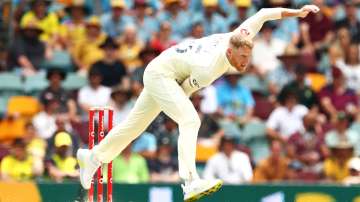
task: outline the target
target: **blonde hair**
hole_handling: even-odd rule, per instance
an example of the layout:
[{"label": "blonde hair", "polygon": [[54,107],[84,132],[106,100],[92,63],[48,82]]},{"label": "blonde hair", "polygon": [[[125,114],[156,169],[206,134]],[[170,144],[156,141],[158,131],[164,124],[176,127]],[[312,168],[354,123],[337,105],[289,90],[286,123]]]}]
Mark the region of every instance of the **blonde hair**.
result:
[{"label": "blonde hair", "polygon": [[246,39],[240,34],[235,34],[231,36],[230,41],[230,46],[233,48],[237,48],[235,49],[242,47],[247,47],[251,49],[253,48],[253,44],[252,41]]}]

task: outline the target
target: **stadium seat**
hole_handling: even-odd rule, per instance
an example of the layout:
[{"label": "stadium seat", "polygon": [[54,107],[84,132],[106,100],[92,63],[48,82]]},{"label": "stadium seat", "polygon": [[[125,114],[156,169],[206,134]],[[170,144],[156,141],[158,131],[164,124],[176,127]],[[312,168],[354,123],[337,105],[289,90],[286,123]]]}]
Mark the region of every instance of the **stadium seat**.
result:
[{"label": "stadium seat", "polygon": [[11,116],[0,121],[0,141],[7,141],[12,140],[16,138],[20,138],[24,136],[26,120],[21,118],[18,118]]},{"label": "stadium seat", "polygon": [[48,82],[46,78],[45,72],[41,72],[33,76],[30,76],[25,79],[24,88],[25,92],[29,95],[32,95],[37,96],[39,92],[40,92],[48,86]]},{"label": "stadium seat", "polygon": [[247,74],[242,77],[241,78],[239,81],[240,84],[247,87],[248,88],[253,92],[257,92],[262,94],[266,94],[268,89],[267,86],[264,81],[262,81],[256,76],[252,74]]},{"label": "stadium seat", "polygon": [[267,119],[274,108],[273,104],[267,100],[267,97],[255,97],[255,103],[254,112],[254,116],[255,116],[263,120],[267,120]]},{"label": "stadium seat", "polygon": [[326,78],[323,74],[315,73],[308,73],[306,76],[307,79],[310,80],[310,86],[315,92],[319,92],[327,83],[327,79]]},{"label": "stadium seat", "polygon": [[69,73],[66,78],[62,85],[63,85],[64,89],[69,90],[77,90],[86,85],[87,83],[87,78],[79,75],[75,73]]},{"label": "stadium seat", "polygon": [[56,50],[53,52],[53,56],[51,60],[45,62],[44,67],[46,69],[53,67],[61,68],[67,72],[69,72],[73,70],[72,60],[70,54],[66,51]]},{"label": "stadium seat", "polygon": [[305,193],[297,194],[295,198],[295,202],[334,202],[336,201],[332,196],[325,194],[321,193],[317,193],[315,192],[313,193]]},{"label": "stadium seat", "polygon": [[37,99],[33,97],[29,96],[14,96],[10,98],[8,102],[7,113],[10,114],[18,114],[23,117],[27,118],[31,118],[37,113],[40,111],[40,105]]},{"label": "stadium seat", "polygon": [[3,115],[5,114],[7,108],[8,98],[9,97],[4,96],[0,96],[0,118],[4,116]]},{"label": "stadium seat", "polygon": [[197,144],[197,148],[196,159],[197,162],[205,162],[212,156],[217,153],[217,147],[212,145]]},{"label": "stadium seat", "polygon": [[1,73],[0,76],[0,94],[6,96],[17,95],[23,91],[23,87],[21,79],[21,77],[13,73]]}]

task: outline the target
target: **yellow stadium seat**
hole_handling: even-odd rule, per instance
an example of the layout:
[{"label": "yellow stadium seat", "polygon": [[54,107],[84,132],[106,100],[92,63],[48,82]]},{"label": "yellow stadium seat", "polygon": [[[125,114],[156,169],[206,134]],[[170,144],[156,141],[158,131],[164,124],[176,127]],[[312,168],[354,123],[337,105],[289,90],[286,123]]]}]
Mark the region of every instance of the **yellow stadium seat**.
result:
[{"label": "yellow stadium seat", "polygon": [[353,201],[354,202],[360,202],[360,196],[356,197]]},{"label": "yellow stadium seat", "polygon": [[316,73],[309,73],[306,75],[306,79],[310,80],[311,84],[311,88],[316,92],[319,92],[327,83],[326,77],[322,74]]},{"label": "yellow stadium seat", "polygon": [[7,118],[1,121],[0,122],[0,141],[3,141],[12,140],[16,138],[20,138],[24,136],[26,120],[22,118],[16,118],[12,117],[14,118]]},{"label": "yellow stadium seat", "polygon": [[199,144],[197,144],[197,148],[196,159],[197,162],[205,162],[212,156],[217,152],[217,147],[215,146]]},{"label": "yellow stadium seat", "polygon": [[7,113],[10,114],[19,114],[19,115],[27,118],[31,118],[37,113],[40,111],[40,105],[37,99],[33,97],[29,96],[14,96],[9,99],[8,104]]},{"label": "yellow stadium seat", "polygon": [[37,202],[41,202],[41,196],[39,191],[35,183],[29,182],[21,182],[23,183],[17,182],[0,182],[0,201],[3,202],[21,202],[28,201]]},{"label": "yellow stadium seat", "polygon": [[323,193],[309,192],[308,193],[304,193],[298,194],[296,195],[295,202],[335,202],[336,200],[331,196]]}]

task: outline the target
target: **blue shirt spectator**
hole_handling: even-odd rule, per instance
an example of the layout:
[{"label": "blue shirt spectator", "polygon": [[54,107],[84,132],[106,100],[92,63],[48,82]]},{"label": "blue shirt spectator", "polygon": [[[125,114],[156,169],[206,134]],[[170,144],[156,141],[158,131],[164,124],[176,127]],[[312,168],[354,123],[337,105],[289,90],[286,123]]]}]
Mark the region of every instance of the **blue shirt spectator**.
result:
[{"label": "blue shirt spectator", "polygon": [[232,114],[236,116],[241,117],[245,115],[249,109],[254,107],[255,103],[254,99],[250,91],[247,87],[242,86],[238,81],[237,75],[229,74],[231,75],[226,75],[224,82],[219,84],[216,88],[217,88],[217,97],[219,105],[223,110],[225,116]]},{"label": "blue shirt spectator", "polygon": [[152,133],[146,132],[144,132],[135,140],[132,147],[132,151],[138,153],[142,154],[145,158],[149,157],[153,157],[153,154],[154,156],[157,149],[157,141],[155,137]]},{"label": "blue shirt spectator", "polygon": [[288,43],[292,42],[296,42],[297,41],[292,41],[299,37],[299,23],[297,18],[287,18],[280,21],[276,21],[277,24],[277,28],[273,31],[273,36],[284,41]]}]

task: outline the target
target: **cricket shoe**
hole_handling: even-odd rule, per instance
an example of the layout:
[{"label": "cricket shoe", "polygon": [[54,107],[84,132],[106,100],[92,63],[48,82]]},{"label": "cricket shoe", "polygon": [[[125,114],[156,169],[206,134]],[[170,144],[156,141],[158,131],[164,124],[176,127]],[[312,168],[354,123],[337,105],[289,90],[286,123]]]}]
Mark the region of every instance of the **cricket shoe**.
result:
[{"label": "cricket shoe", "polygon": [[221,180],[206,180],[199,179],[192,181],[190,184],[186,185],[182,185],[182,186],[184,193],[184,202],[193,202],[198,200],[203,197],[211,194],[219,190],[221,187],[223,183]]},{"label": "cricket shoe", "polygon": [[80,182],[84,189],[90,189],[92,180],[94,175],[96,171],[100,166],[101,165],[100,161],[96,160],[92,154],[90,150],[86,149],[78,149],[77,154],[77,158],[80,168]]}]

